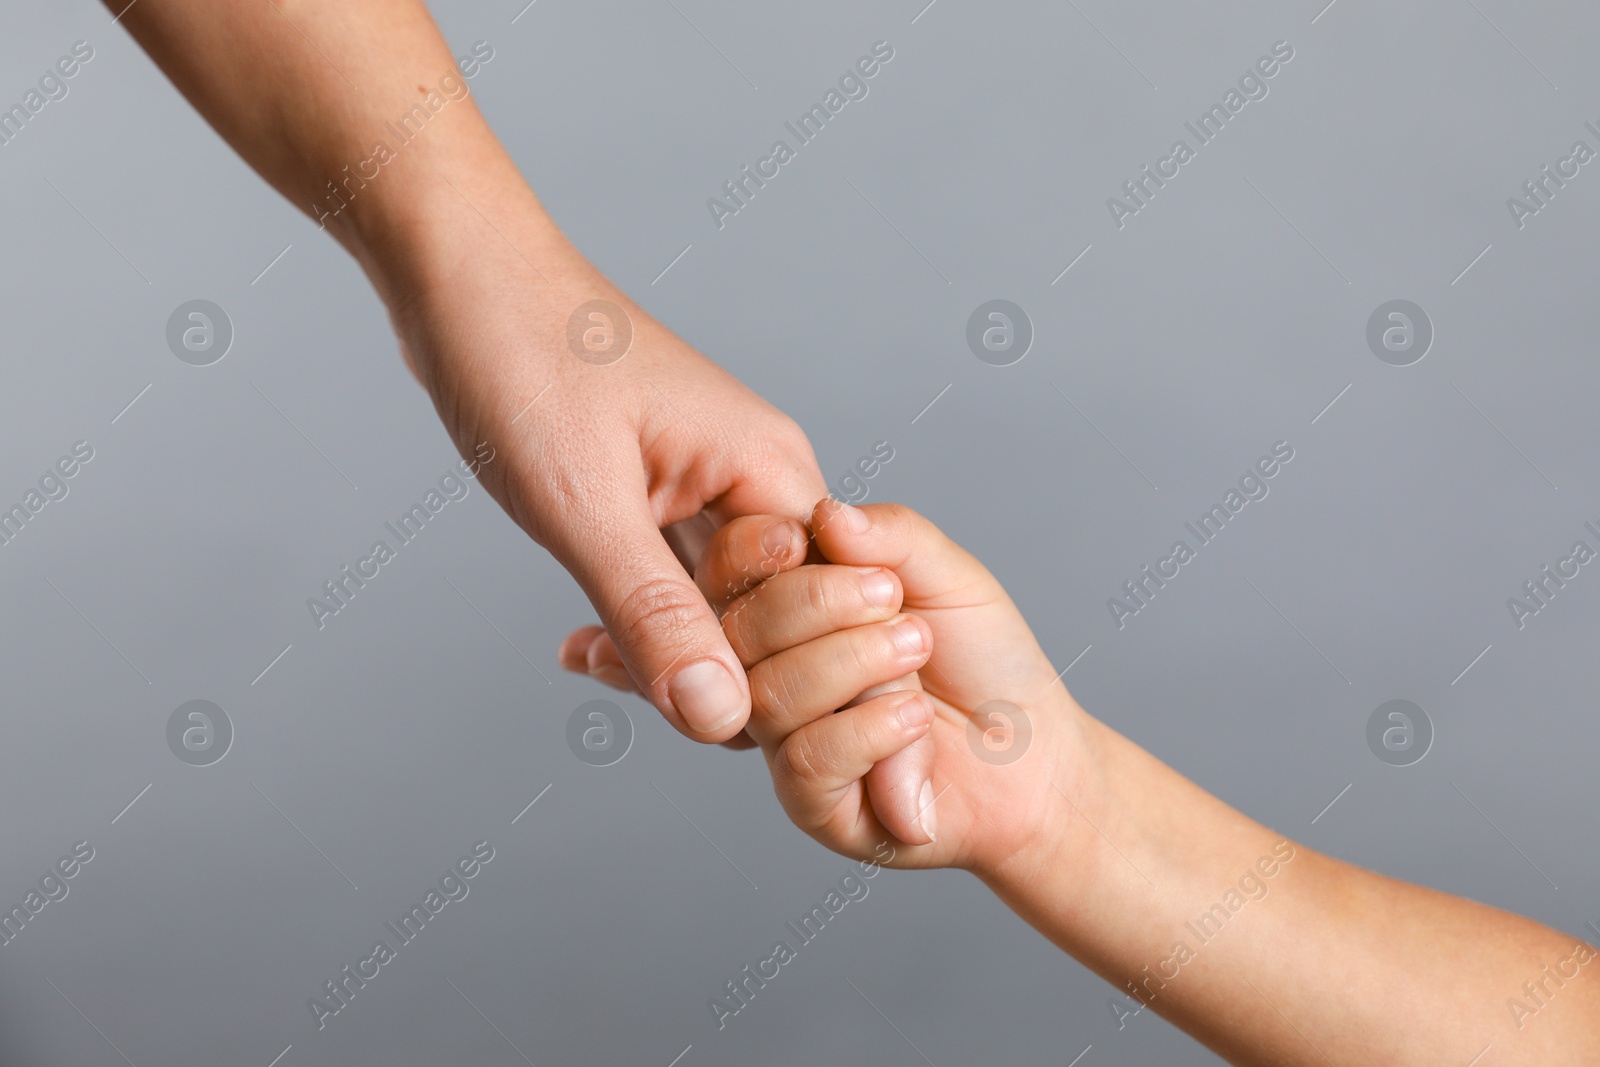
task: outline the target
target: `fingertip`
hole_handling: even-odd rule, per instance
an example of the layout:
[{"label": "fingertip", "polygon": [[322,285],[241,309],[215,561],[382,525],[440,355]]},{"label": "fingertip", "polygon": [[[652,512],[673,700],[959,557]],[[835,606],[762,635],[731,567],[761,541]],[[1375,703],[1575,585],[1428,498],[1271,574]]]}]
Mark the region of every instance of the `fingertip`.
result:
[{"label": "fingertip", "polygon": [[903,599],[900,583],[893,571],[882,567],[859,568],[859,583],[858,588],[864,601],[869,607],[884,611],[894,611]]},{"label": "fingertip", "polygon": [[860,514],[859,510],[850,505],[831,496],[820,499],[812,510],[811,527],[813,534],[818,534],[839,522],[843,528],[851,529],[853,521],[848,518],[852,513]]},{"label": "fingertip", "polygon": [[749,716],[750,700],[742,669],[736,672],[719,658],[709,658],[678,668],[666,687],[666,695],[678,717],[698,740],[720,742],[738,733]]},{"label": "fingertip", "polygon": [[783,518],[771,524],[763,531],[760,542],[763,550],[773,560],[780,563],[786,562],[805,545],[807,538],[807,531],[799,521],[791,518]]},{"label": "fingertip", "polygon": [[904,664],[921,666],[932,652],[932,631],[927,622],[915,614],[903,613],[883,624],[888,628],[889,636]]},{"label": "fingertip", "polygon": [[[901,736],[908,739],[898,750],[879,760],[865,777],[865,784],[875,813],[886,830],[908,845],[925,845],[933,842],[928,815],[933,806],[926,788],[930,781],[936,750],[930,724],[917,730],[904,726]],[[927,695],[919,695],[917,703],[925,703],[931,712],[933,705]],[[921,709],[906,706],[906,713],[914,717]]]},{"label": "fingertip", "polygon": [[919,736],[930,727],[935,710],[920,690],[908,691],[908,698],[893,707],[902,731],[913,736]]},{"label": "fingertip", "polygon": [[919,809],[917,827],[926,837],[927,841],[918,843],[931,844],[936,842],[937,815],[936,808],[937,797],[933,789],[932,780],[928,779],[923,782],[918,795]]},{"label": "fingertip", "polygon": [[597,625],[589,625],[573,631],[561,642],[558,651],[558,662],[563,669],[576,673],[589,673],[588,659],[591,647],[598,636],[604,633],[603,628]]},{"label": "fingertip", "polygon": [[810,534],[798,519],[769,515],[740,516],[726,523],[711,539],[694,573],[694,581],[705,599],[720,613],[730,604],[767,580],[804,562]]},{"label": "fingertip", "polygon": [[586,668],[591,672],[604,666],[623,665],[622,658],[609,634],[602,629],[599,633],[595,634],[586,651]]},{"label": "fingertip", "polygon": [[558,654],[558,659],[564,669],[586,675],[612,688],[625,692],[639,693],[638,688],[607,633],[599,626],[588,626],[575,631],[564,640]]},{"label": "fingertip", "polygon": [[819,502],[814,510],[812,520],[812,534],[823,555],[833,562],[869,562],[865,557],[876,551],[872,546],[881,542],[884,530],[880,528],[886,516],[882,512],[888,505],[874,505],[860,507],[829,497]]}]

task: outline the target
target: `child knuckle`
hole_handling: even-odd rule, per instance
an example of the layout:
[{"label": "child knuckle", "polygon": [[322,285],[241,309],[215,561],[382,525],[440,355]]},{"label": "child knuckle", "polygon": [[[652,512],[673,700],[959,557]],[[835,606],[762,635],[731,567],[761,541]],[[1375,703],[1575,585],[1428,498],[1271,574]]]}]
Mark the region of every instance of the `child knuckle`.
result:
[{"label": "child knuckle", "polygon": [[784,772],[793,782],[803,787],[813,787],[822,781],[823,774],[818,751],[805,735],[792,735],[779,749],[779,761]]},{"label": "child knuckle", "polygon": [[835,599],[826,575],[821,568],[812,568],[808,574],[804,588],[804,603],[806,611],[814,618],[824,619],[830,618]]}]

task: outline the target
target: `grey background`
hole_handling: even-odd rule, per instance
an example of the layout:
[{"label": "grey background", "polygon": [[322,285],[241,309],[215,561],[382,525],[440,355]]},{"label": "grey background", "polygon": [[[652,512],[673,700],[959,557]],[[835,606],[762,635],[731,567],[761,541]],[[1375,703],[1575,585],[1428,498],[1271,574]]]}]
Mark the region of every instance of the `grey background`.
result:
[{"label": "grey background", "polygon": [[[1519,632],[1505,601],[1599,520],[1592,266],[1600,193],[1591,165],[1519,233],[1504,202],[1600,118],[1594,8],[1574,2],[1320,0],[1222,5],[815,3],[762,10],[718,0],[570,3],[437,2],[433,8],[458,55],[483,38],[497,53],[471,88],[535,188],[580,247],[651,311],[802,423],[833,483],[880,438],[897,450],[871,492],[918,506],[990,564],[1015,595],[1059,667],[1086,707],[1243,810],[1317,849],[1575,930],[1600,914],[1600,862],[1593,849],[1597,575],[1589,567]],[[688,744],[633,698],[634,748],[617,766],[587,767],[565,745],[566,716],[599,688],[556,668],[558,638],[592,615],[571,580],[474,486],[319,634],[303,603],[456,459],[356,266],[241,164],[98,6],[83,1],[9,9],[0,38],[0,97],[7,106],[79,38],[98,55],[0,156],[0,497],[8,506],[81,437],[97,456],[0,556],[0,898],[9,908],[72,842],[89,839],[97,856],[0,957],[0,1062],[260,1064],[418,1063],[555,1064],[1060,1063],[1210,1063],[1213,1058],[1149,1013],[1118,1032],[1105,985],[1048,945],[962,873],[886,873],[720,1034],[705,1003],[847,869],[783,820],[758,757]],[[482,837],[498,856],[428,931],[319,1034],[305,1001]],[[857,101],[719,233],[704,202],[880,38],[897,53]],[[1280,438],[1297,456],[1231,527],[1120,632],[1105,602]],[[1297,57],[1121,232],[1104,203],[1281,38]],[[1363,740],[1371,710],[1398,697],[1426,708],[1438,734],[1428,758],[1407,769],[1383,765]],[[236,332],[232,353],[206,369],[179,363],[163,340],[168,313],[195,297],[227,308]],[[997,296],[1028,309],[1037,339],[1015,367],[984,366],[963,343],[969,311]],[[1368,313],[1395,297],[1420,303],[1437,330],[1427,359],[1395,369],[1365,348]],[[214,699],[234,721],[234,750],[210,768],[180,763],[163,738],[173,708]]]}]

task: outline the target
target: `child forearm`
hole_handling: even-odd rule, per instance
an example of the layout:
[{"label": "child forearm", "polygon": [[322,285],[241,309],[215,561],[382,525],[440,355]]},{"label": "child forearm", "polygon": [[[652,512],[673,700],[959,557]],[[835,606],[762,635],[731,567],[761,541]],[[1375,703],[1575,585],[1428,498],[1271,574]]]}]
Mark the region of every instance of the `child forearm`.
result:
[{"label": "child forearm", "polygon": [[1287,840],[1227,806],[1110,729],[1083,717],[1090,750],[1084,781],[1055,783],[1062,795],[1047,798],[1075,809],[1063,836],[980,876],[1025,919],[1121,990],[1119,1013],[1149,1010],[1161,1014],[1235,1063],[1273,1065],[1360,1062],[1466,1064],[1492,1046],[1492,1063],[1593,1063],[1600,1052],[1600,963],[1589,945],[1524,918],[1355,868]]}]

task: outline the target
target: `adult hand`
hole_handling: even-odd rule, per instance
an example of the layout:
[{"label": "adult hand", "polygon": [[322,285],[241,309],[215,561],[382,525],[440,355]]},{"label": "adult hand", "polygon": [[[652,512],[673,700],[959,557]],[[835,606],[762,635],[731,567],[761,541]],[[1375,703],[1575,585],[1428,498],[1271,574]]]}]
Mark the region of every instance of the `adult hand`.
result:
[{"label": "adult hand", "polygon": [[[692,519],[715,525],[745,513],[804,516],[825,487],[806,437],[795,423],[684,343],[573,255],[542,255],[539,269],[491,232],[492,245],[397,306],[394,318],[409,360],[465,455],[484,440],[497,450],[479,477],[517,523],[574,575],[605,626],[577,631],[561,648],[562,665],[644,694],[678,730],[700,741],[723,741],[741,732],[750,707],[747,680],[711,608],[661,531]],[[583,359],[569,347],[568,322],[584,304],[574,335],[591,330],[614,350]],[[771,546],[778,555],[806,553],[804,531],[797,526],[782,526],[786,539]],[[611,363],[620,338],[632,336],[625,354]]]},{"label": "adult hand", "polygon": [[[480,477],[513,518],[574,574],[605,622],[610,639],[589,628],[568,641],[562,656],[619,685],[626,676],[683,732],[706,742],[734,738],[748,714],[748,683],[706,602],[659,531],[702,514],[712,523],[749,512],[802,516],[826,489],[800,429],[627,300],[559,233],[478,111],[466,80],[492,60],[494,48],[479,41],[465,59],[451,54],[421,0],[341,0],[340,4],[284,3],[216,5],[205,0],[105,0],[123,26],[248,163],[353,254],[388,307],[409,366],[431,393],[441,417],[465,456],[485,442],[497,452]],[[568,347],[568,322],[581,304],[609,300],[633,334],[627,354],[608,366],[584,361]]]}]

